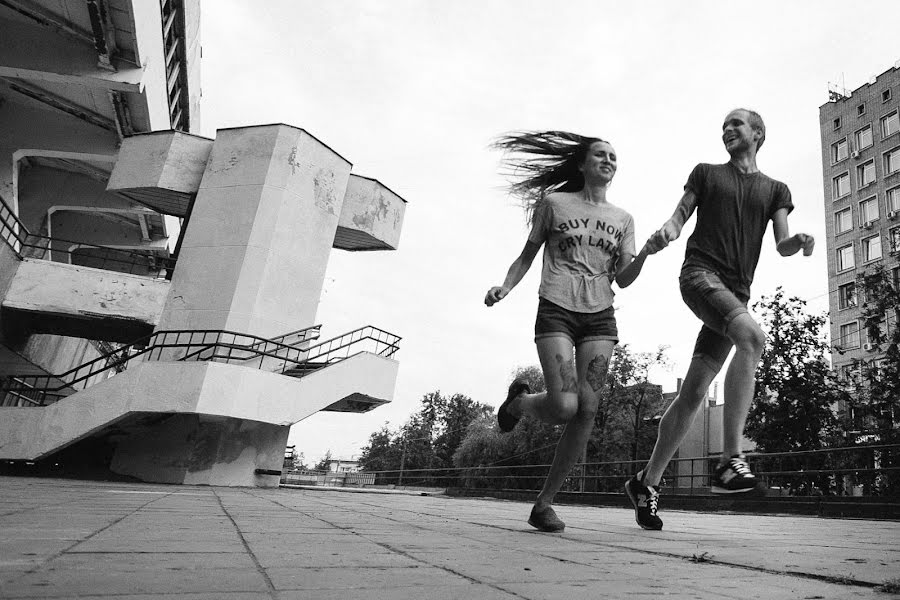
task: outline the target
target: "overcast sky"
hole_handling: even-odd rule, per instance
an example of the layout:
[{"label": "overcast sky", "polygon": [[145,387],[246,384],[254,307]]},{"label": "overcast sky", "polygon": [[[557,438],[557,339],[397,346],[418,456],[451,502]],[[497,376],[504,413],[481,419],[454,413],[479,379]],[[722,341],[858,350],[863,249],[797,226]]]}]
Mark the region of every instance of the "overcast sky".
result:
[{"label": "overcast sky", "polygon": [[[829,81],[854,89],[900,60],[900,4],[896,0],[868,1],[852,7],[845,0],[735,2],[654,0],[630,3],[595,0],[457,0],[287,1],[216,0],[202,5],[202,133],[213,138],[217,128],[281,122],[306,129],[353,163],[355,173],[376,178],[409,201],[398,252],[332,253],[317,318],[325,339],[369,323],[402,336],[399,375],[394,401],[365,415],[321,413],[293,426],[290,441],[313,463],[330,449],[335,457],[352,457],[387,420],[393,429],[404,422],[426,392],[463,393],[482,403],[500,405],[514,368],[538,363],[532,337],[540,263],[503,302],[488,310],[482,303],[487,288],[500,284],[527,237],[523,213],[502,188],[497,154],[486,147],[497,134],[518,129],[561,129],[608,139],[618,152],[619,168],[608,198],[634,215],[639,246],[672,212],[689,172],[697,162],[726,162],[719,132],[724,115],[739,105],[759,110],[767,125],[767,141],[757,160],[762,171],[789,184],[796,208],[790,218],[791,231],[812,233],[820,243],[813,257],[778,257],[769,231],[753,287],[753,301],[783,285],[788,294],[808,299],[811,312],[827,311],[824,209],[818,107],[826,102]],[[652,376],[668,392],[686,369],[700,322],[682,304],[676,281],[693,218],[676,244],[648,260],[639,279],[615,299],[621,339],[636,352],[667,345],[675,368]]]}]

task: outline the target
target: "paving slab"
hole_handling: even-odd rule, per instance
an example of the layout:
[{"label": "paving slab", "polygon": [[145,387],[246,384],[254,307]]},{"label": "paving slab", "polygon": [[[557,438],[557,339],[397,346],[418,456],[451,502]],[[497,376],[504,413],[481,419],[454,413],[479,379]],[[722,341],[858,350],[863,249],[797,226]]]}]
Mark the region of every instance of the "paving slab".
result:
[{"label": "paving slab", "polygon": [[523,502],[413,494],[345,493],[338,490],[227,488],[0,477],[0,598],[152,599],[387,599],[602,598],[807,599],[900,598],[876,588],[900,575],[900,522],[671,511],[662,513],[665,530],[652,533],[638,528],[624,498],[622,508],[559,505],[557,511],[568,524],[565,533],[541,534],[525,524],[531,506]]}]

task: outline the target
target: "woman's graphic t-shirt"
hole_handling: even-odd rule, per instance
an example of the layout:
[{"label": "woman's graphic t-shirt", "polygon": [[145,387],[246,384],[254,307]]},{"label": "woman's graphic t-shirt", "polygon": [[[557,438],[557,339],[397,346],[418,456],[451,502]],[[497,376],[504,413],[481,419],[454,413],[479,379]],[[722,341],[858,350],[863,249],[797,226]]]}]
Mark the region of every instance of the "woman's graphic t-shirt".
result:
[{"label": "woman's graphic t-shirt", "polygon": [[608,203],[595,205],[569,194],[552,194],[536,207],[529,241],[544,245],[542,277],[539,292],[540,296],[571,311],[586,313],[598,312],[612,306],[614,294],[610,285],[615,276],[615,266],[620,254],[635,254],[634,224],[631,215],[622,209]]}]

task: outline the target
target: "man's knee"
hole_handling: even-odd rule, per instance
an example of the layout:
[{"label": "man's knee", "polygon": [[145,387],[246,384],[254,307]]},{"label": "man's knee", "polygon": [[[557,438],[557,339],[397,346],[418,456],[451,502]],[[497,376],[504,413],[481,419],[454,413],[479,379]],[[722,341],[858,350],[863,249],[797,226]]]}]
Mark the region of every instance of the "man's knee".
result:
[{"label": "man's knee", "polygon": [[756,322],[746,313],[735,318],[728,326],[728,334],[737,349],[751,352],[755,354],[761,354],[765,346],[766,339],[765,334]]}]

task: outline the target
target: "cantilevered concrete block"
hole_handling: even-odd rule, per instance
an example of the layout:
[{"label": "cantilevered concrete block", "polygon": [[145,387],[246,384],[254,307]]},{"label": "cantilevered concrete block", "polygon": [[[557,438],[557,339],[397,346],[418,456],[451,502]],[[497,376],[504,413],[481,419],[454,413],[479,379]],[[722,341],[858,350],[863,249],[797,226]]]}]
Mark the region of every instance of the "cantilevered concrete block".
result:
[{"label": "cantilevered concrete block", "polygon": [[277,124],[219,130],[184,234],[169,296],[158,329],[223,329],[267,337],[314,324],[329,256],[344,201],[351,164],[305,130],[285,125]]},{"label": "cantilevered concrete block", "polygon": [[374,179],[351,174],[347,187],[337,231],[335,235],[333,247],[351,251],[374,250],[397,250],[406,206],[406,201],[378,181]]},{"label": "cantilevered concrete block", "polygon": [[186,217],[191,199],[197,194],[213,144],[213,140],[177,131],[159,131],[130,137],[124,139],[119,153],[119,157],[108,183],[107,190],[140,203],[162,213],[180,217]]}]

